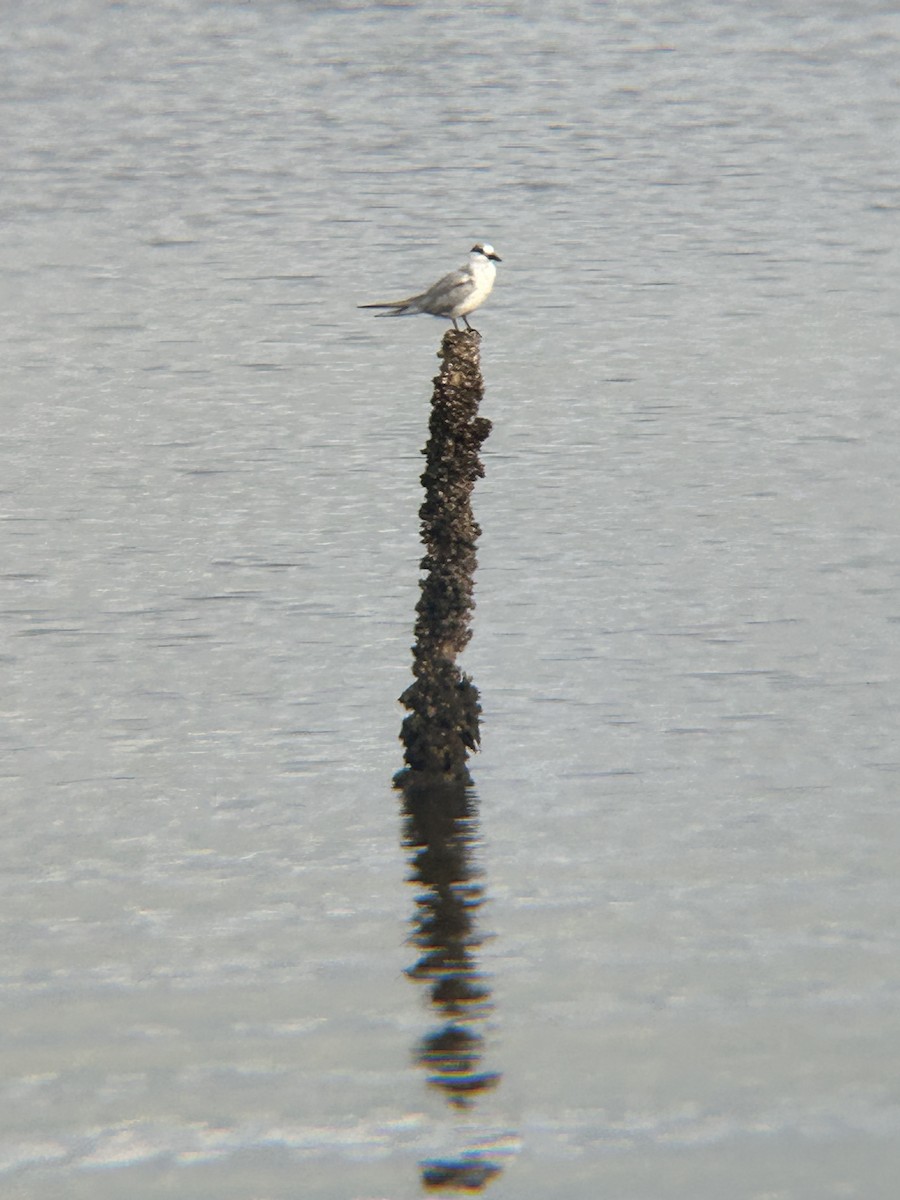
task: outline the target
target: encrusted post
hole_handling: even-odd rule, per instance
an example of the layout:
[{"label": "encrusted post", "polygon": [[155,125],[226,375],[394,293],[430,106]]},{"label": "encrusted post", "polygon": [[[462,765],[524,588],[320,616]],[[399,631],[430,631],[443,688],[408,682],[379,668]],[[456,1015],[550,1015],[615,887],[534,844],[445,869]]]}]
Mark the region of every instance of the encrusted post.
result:
[{"label": "encrusted post", "polygon": [[[423,483],[426,495],[420,510],[424,554],[413,651],[413,682],[400,699],[409,711],[402,726],[405,766],[394,779],[403,796],[403,842],[409,854],[409,880],[416,888],[411,940],[418,957],[408,976],[428,986],[437,1025],[416,1043],[414,1058],[427,1073],[428,1083],[441,1092],[458,1117],[471,1110],[479,1096],[500,1084],[500,1074],[483,1068],[484,1038],[481,1028],[492,1008],[490,984],[480,967],[477,952],[482,940],[476,919],[484,894],[473,852],[478,834],[477,800],[467,766],[468,753],[478,745],[480,708],[477,688],[456,663],[470,638],[478,527],[470,504],[475,483],[484,473],[478,453],[492,426],[477,414],[484,387],[480,369],[480,336],[475,332],[449,330],[443,338],[439,354],[442,369],[435,380]],[[481,1191],[503,1168],[468,1125],[456,1129],[464,1145],[458,1152],[420,1162],[421,1181],[425,1191]]]},{"label": "encrusted post", "polygon": [[477,415],[484,388],[480,367],[480,336],[475,331],[447,331],[438,354],[443,366],[435,379],[423,482],[426,497],[420,509],[421,533],[425,551],[413,651],[413,682],[400,699],[411,714],[404,719],[401,735],[406,766],[396,777],[396,785],[406,788],[418,780],[470,782],[466,761],[469,751],[478,745],[480,708],[477,689],[455,662],[470,639],[477,537],[481,534],[470,503],[475,481],[485,473],[478,454],[491,429],[490,421]]}]

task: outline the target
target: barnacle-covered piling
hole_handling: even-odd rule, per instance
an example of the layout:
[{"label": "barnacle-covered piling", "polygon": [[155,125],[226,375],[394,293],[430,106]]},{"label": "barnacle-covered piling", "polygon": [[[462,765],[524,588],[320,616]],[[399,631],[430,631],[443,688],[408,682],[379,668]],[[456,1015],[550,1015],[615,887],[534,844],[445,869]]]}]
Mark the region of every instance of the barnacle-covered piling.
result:
[{"label": "barnacle-covered piling", "polygon": [[450,330],[444,336],[439,354],[443,366],[435,379],[423,482],[426,497],[420,509],[421,535],[425,551],[413,651],[413,682],[400,699],[409,712],[401,728],[406,766],[395,779],[399,787],[407,787],[428,778],[468,782],[467,753],[478,745],[480,707],[477,689],[456,663],[471,636],[476,548],[480,531],[473,514],[471,499],[475,481],[485,473],[478,453],[492,426],[478,412],[484,389],[480,366],[480,334]]},{"label": "barnacle-covered piling", "polygon": [[[416,609],[413,681],[400,699],[408,710],[401,731],[406,767],[394,778],[403,795],[403,843],[409,857],[409,880],[416,890],[411,939],[418,956],[407,974],[428,987],[436,1025],[415,1044],[414,1058],[457,1114],[471,1111],[479,1097],[499,1085],[500,1073],[484,1069],[484,1024],[493,1007],[490,985],[477,960],[483,938],[476,921],[485,891],[475,857],[478,829],[477,801],[467,766],[468,753],[479,745],[479,691],[456,663],[471,636],[478,529],[471,503],[475,481],[485,474],[478,453],[492,426],[478,414],[484,388],[480,367],[480,337],[475,331],[447,331],[438,354],[443,364],[434,384],[423,484],[426,493],[420,512],[423,545],[421,592]],[[481,1191],[503,1168],[470,1131],[458,1153],[419,1163],[424,1191]]]}]

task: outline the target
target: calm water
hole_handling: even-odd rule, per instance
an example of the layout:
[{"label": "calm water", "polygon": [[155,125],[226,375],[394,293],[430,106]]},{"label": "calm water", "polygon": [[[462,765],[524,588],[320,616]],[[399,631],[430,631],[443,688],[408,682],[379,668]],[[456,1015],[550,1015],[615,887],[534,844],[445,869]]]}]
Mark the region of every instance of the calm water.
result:
[{"label": "calm water", "polygon": [[[403,1200],[420,1195],[422,1163],[490,1162],[484,1193],[521,1200],[889,1200],[900,1165],[900,975],[898,391],[899,14],[883,3],[503,4],[32,1],[3,11],[0,86],[0,299],[3,325],[0,568],[3,979],[0,1182],[18,1200],[145,1198]],[[505,262],[480,320],[491,434],[475,506],[482,529],[475,636],[465,660],[484,702],[483,744],[453,861],[467,967],[480,995],[463,1024],[482,1087],[470,1105],[429,1078],[427,1049],[447,1034],[438,973],[422,970],[423,929],[433,915],[392,780],[417,591],[419,476],[440,322],[377,322],[354,305],[415,291],[461,261],[476,238],[492,240]]]}]

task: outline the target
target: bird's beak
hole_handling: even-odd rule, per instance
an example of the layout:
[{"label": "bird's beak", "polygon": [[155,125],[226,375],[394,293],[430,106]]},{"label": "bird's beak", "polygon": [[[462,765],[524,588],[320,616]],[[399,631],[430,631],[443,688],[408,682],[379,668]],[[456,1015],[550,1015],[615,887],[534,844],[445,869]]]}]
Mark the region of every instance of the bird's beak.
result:
[{"label": "bird's beak", "polygon": [[493,253],[488,256],[492,261],[500,262],[503,260],[496,253]]}]

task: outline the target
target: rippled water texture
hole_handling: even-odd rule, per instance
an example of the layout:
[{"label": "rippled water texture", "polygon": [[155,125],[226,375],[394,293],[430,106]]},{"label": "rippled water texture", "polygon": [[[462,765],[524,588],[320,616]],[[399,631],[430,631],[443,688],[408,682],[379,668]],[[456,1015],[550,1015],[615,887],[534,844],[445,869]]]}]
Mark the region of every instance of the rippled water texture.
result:
[{"label": "rippled water texture", "polygon": [[[898,13],[884,3],[361,3],[33,0],[5,8],[0,36],[0,296],[4,348],[0,370],[0,731],[3,981],[0,1190],[21,1200],[404,1200],[460,1182],[497,1200],[893,1200],[900,1165],[898,815],[900,466]],[[419,586],[419,480],[441,321],[374,319],[355,305],[416,292],[459,263],[479,238],[502,256],[495,292],[477,315],[491,432],[473,502],[481,529],[473,639],[462,660],[480,692],[482,749],[469,763],[475,787],[424,822],[392,788]]]}]

